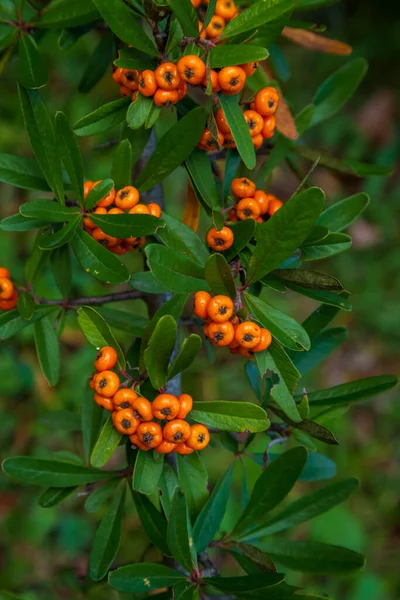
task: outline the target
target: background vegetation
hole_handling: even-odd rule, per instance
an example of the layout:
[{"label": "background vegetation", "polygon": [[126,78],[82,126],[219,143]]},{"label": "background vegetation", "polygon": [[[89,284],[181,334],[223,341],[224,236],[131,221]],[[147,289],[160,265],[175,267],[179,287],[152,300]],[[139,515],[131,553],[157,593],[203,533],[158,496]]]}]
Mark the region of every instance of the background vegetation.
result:
[{"label": "background vegetation", "polygon": [[[310,379],[309,388],[329,386],[360,377],[399,372],[400,322],[399,294],[400,290],[399,211],[400,204],[398,162],[400,147],[396,117],[400,24],[393,6],[353,0],[313,12],[313,20],[329,25],[329,35],[353,44],[354,55],[367,57],[371,68],[358,93],[337,117],[311,130],[311,145],[336,155],[382,164],[393,164],[394,176],[363,181],[319,169],[311,182],[324,188],[331,202],[365,190],[373,200],[361,219],[352,229],[353,251],[330,259],[324,267],[352,290],[353,313],[342,313],[339,319],[350,328],[350,339],[318,370],[318,381]],[[399,597],[398,554],[400,524],[397,503],[400,489],[398,440],[400,417],[397,389],[370,402],[358,404],[330,424],[341,441],[341,446],[322,451],[334,457],[340,477],[358,476],[363,485],[349,502],[295,530],[296,540],[308,533],[309,539],[347,546],[367,554],[367,569],[354,576],[335,581],[291,573],[287,581],[350,600],[394,600]],[[85,577],[87,555],[99,516],[83,514],[84,497],[73,497],[51,510],[40,509],[36,503],[40,490],[15,484],[1,473],[0,480],[0,588],[17,590],[25,600],[81,597],[79,576]],[[32,347],[32,329],[0,345],[0,444],[2,456],[18,454],[44,456],[61,450],[80,451],[78,414],[84,386],[94,354],[75,325],[66,323],[62,338],[65,347],[61,383],[56,389],[49,388],[41,374]],[[64,110],[72,122],[117,96],[109,71],[90,95],[76,93],[89,56],[98,41],[96,33],[83,37],[68,53],[59,50],[56,33],[47,32],[40,44],[51,68],[51,80],[42,93],[51,111]],[[286,81],[283,88],[295,112],[309,102],[321,80],[341,65],[344,59],[312,53],[281,39],[274,63]],[[250,392],[245,373],[235,360],[222,351],[215,369],[209,370],[206,356],[202,354],[189,371],[184,373],[184,389],[198,399],[245,399]],[[24,155],[30,154],[29,141],[23,129],[15,82],[15,63],[13,59],[4,67],[0,99],[0,151]],[[0,263],[8,266],[17,281],[30,254],[33,234],[1,234],[0,239]],[[81,139],[86,176],[94,181],[108,175],[112,149],[97,147],[110,138],[109,134]],[[133,507],[127,519],[120,552],[121,562],[134,562],[145,556],[150,562],[146,541]],[[19,205],[35,194],[0,184],[0,218],[17,212]],[[181,216],[186,191],[177,174],[163,185],[170,213]],[[216,482],[229,463],[229,453],[215,441],[213,450],[203,453],[212,482]],[[272,191],[282,198],[288,198],[297,184],[291,171],[275,171]],[[317,303],[288,293],[289,311],[300,321]],[[104,293],[103,285],[80,274],[73,283],[75,295]],[[243,483],[238,470],[234,496],[230,508],[234,512],[242,492]],[[50,270],[43,279],[44,294],[56,293]],[[113,598],[114,592],[105,584],[102,597],[96,590],[96,598]],[[248,464],[249,481],[256,478],[256,466]],[[129,258],[131,271],[142,259],[137,255]],[[132,304],[139,315],[145,312],[140,300]],[[299,494],[305,491],[307,484],[301,484]],[[283,300],[276,294],[276,303]]]}]

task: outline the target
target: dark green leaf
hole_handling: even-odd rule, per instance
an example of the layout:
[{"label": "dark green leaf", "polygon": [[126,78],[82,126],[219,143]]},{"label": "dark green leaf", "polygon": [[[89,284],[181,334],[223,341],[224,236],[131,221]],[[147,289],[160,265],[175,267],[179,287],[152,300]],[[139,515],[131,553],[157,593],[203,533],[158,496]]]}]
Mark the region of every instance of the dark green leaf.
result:
[{"label": "dark green leaf", "polygon": [[112,180],[114,180],[116,189],[118,190],[125,186],[130,185],[131,179],[132,153],[132,148],[128,139],[123,139],[113,154],[113,163],[111,171]]},{"label": "dark green leaf", "polygon": [[126,486],[122,485],[114,497],[109,509],[105,513],[96,532],[91,549],[89,560],[89,569],[90,577],[95,581],[99,581],[105,578],[114,560],[119,548],[122,531],[124,507],[126,492]]},{"label": "dark green leaf", "polygon": [[90,191],[84,201],[85,208],[88,210],[93,209],[98,202],[107,196],[114,187],[114,180],[107,178],[96,183]]},{"label": "dark green leaf", "polygon": [[244,249],[253,237],[256,231],[256,222],[252,219],[248,219],[235,223],[233,223],[230,227],[234,235],[234,242],[231,248],[224,252],[224,256],[229,263],[234,258],[239,255],[239,252]]},{"label": "dark green leaf", "polygon": [[[115,429],[110,415],[105,423],[93,448],[91,455],[90,462],[93,467],[99,468],[105,465],[111,458],[119,444],[122,438],[122,434]],[[94,403],[93,398],[92,401]]]},{"label": "dark green leaf", "polygon": [[159,512],[149,498],[143,494],[133,491],[133,497],[136,509],[144,530],[151,543],[164,555],[170,556],[170,553],[167,542],[167,522],[163,515]]},{"label": "dark green leaf", "polygon": [[294,355],[294,361],[296,366],[303,376],[306,374],[317,366],[347,339],[348,335],[347,329],[342,327],[335,327],[323,331],[313,337],[310,351]]},{"label": "dark green leaf", "polygon": [[129,272],[126,266],[113,254],[96,241],[89,234],[82,230],[78,229],[77,234],[72,240],[72,244],[74,252],[83,269],[98,279],[106,283],[117,284],[125,282],[129,279]]},{"label": "dark green leaf", "polygon": [[0,340],[4,340],[14,335],[26,327],[50,314],[50,313],[60,309],[59,307],[53,306],[41,306],[35,308],[35,312],[30,320],[27,320],[20,316],[16,309],[6,312],[0,315]]},{"label": "dark green leaf", "polygon": [[367,72],[368,68],[368,64],[364,58],[356,58],[343,66],[327,78],[319,88],[313,100],[313,104],[315,108],[312,120],[311,125],[315,125],[329,118],[338,112],[347,101],[353,96]]},{"label": "dark green leaf", "polygon": [[137,450],[138,452],[135,464],[132,484],[133,490],[148,495],[152,494],[156,489],[163,470],[163,465],[164,455],[157,455],[150,451]]},{"label": "dark green leaf", "polygon": [[224,256],[217,253],[211,255],[208,259],[205,266],[205,279],[214,295],[220,295],[218,294],[226,295],[235,300],[236,296],[236,285],[230,268]]},{"label": "dark green leaf", "polygon": [[71,128],[66,116],[63,112],[57,112],[55,116],[55,132],[58,144],[58,151],[61,157],[70,180],[72,189],[75,193],[78,200],[81,205],[83,204],[83,163],[77,138]]},{"label": "dark green leaf", "polygon": [[129,284],[135,289],[146,293],[155,294],[163,294],[168,292],[168,288],[159,284],[154,278],[151,272],[141,272],[132,274]]},{"label": "dark green leaf", "polygon": [[318,301],[319,302],[335,306],[337,306],[341,309],[347,311],[352,311],[352,306],[350,301],[342,296],[329,291],[323,290],[312,289],[286,282],[285,283],[286,286],[293,291]]},{"label": "dark green leaf", "polygon": [[58,382],[60,374],[60,353],[58,339],[52,323],[48,317],[45,317],[34,324],[34,336],[36,351],[42,372],[47,381],[50,386],[55,386]]},{"label": "dark green leaf", "polygon": [[339,291],[344,290],[338,279],[330,275],[304,269],[281,269],[274,272],[274,275],[286,283],[287,282],[299,285],[305,288],[320,290]]},{"label": "dark green leaf", "polygon": [[263,366],[268,374],[276,373],[279,378],[279,382],[274,385],[270,393],[273,399],[281,408],[284,413],[295,422],[299,422],[302,420],[299,413],[292,395],[293,389],[289,389],[286,379],[286,373],[282,374],[279,367],[283,365],[283,368],[291,370],[292,364],[287,363],[290,361],[288,356],[282,352],[280,352],[281,348],[277,343],[274,343],[274,347],[272,351],[270,350],[265,353]]},{"label": "dark green leaf", "polygon": [[6,474],[25,484],[46,486],[63,487],[67,487],[76,486],[92,482],[105,480],[111,477],[115,477],[115,473],[108,471],[102,471],[79,466],[68,462],[59,461],[40,458],[22,457],[8,457],[3,463],[3,469]]},{"label": "dark green leaf", "polygon": [[199,107],[192,110],[168,130],[159,141],[155,150],[144,168],[141,172],[137,181],[137,185],[142,192],[149,190],[156,184],[163,180],[179,166],[184,162],[196,146],[200,138],[205,126],[207,114],[204,108]]},{"label": "dark green leaf", "polygon": [[49,508],[53,507],[57,505],[72,494],[73,492],[77,490],[76,486],[71,487],[61,488],[51,487],[45,490],[41,495],[38,500],[38,505],[44,508]]},{"label": "dark green leaf", "polygon": [[186,579],[185,574],[160,564],[148,563],[142,563],[138,564],[134,564],[121,567],[109,573],[109,584],[112,588],[124,593],[139,593],[143,592],[147,593],[152,590],[172,586],[182,580]]},{"label": "dark green leaf", "polygon": [[126,116],[126,120],[128,127],[134,130],[140,129],[146,122],[148,116],[154,100],[150,97],[146,97],[139,93],[138,93],[135,100],[131,103],[128,109]]},{"label": "dark green leaf", "polygon": [[270,331],[273,337],[277,339],[281,344],[293,350],[310,349],[310,340],[308,335],[304,328],[291,317],[282,312],[256,297],[246,293],[244,297],[245,304],[254,317],[262,326]]},{"label": "dark green leaf", "polygon": [[124,97],[103,105],[91,113],[83,117],[75,123],[74,128],[76,135],[81,136],[88,136],[102,133],[121,123],[125,120],[128,105],[131,103],[131,97]]},{"label": "dark green leaf", "polygon": [[[253,169],[256,165],[256,155],[248,127],[244,118],[242,109],[238,102],[240,97],[239,95],[228,96],[222,93],[218,96],[228,124],[231,130],[232,136],[236,144],[239,153],[243,161],[248,169]],[[234,21],[238,18],[237,16]]]},{"label": "dark green leaf", "polygon": [[72,277],[71,254],[69,245],[64,245],[52,251],[50,257],[50,265],[54,279],[59,290],[64,297],[68,297],[72,283]]},{"label": "dark green leaf", "polygon": [[25,203],[20,206],[20,212],[23,216],[54,223],[57,222],[63,222],[74,219],[77,216],[79,216],[79,212],[77,208],[71,208],[63,206],[55,201],[43,199],[36,200],[33,200]]},{"label": "dark green leaf", "polygon": [[224,45],[211,48],[210,53],[210,65],[212,69],[228,66],[234,66],[247,63],[265,60],[268,56],[268,52],[266,48],[260,46],[250,45]]},{"label": "dark green leaf", "polygon": [[326,574],[348,574],[363,568],[365,564],[365,559],[361,554],[345,548],[312,541],[299,541],[276,540],[263,542],[262,546],[271,558],[288,568],[297,571]]},{"label": "dark green leaf", "polygon": [[39,239],[39,248],[43,250],[52,250],[63,246],[71,240],[75,234],[76,230],[82,219],[81,215],[78,215],[75,219],[71,221],[66,225],[57,231],[53,233],[49,233],[42,235]]},{"label": "dark green leaf", "polygon": [[0,153],[0,181],[21,188],[46,191],[50,189],[36,160],[32,158],[15,156],[10,154]]},{"label": "dark green leaf", "polygon": [[152,334],[147,348],[144,353],[144,361],[152,386],[157,390],[162,388],[166,385],[167,379],[169,362],[176,343],[177,327],[176,321],[169,315],[164,315],[158,322]]},{"label": "dark green leaf", "polygon": [[[232,593],[241,595],[241,592],[253,592],[263,590],[276,585],[281,582],[285,578],[284,574],[272,572],[264,572],[266,573],[253,574],[248,576],[234,577],[208,577],[203,579],[203,583],[211,586],[225,593]],[[262,597],[267,598],[270,592],[268,592]]]},{"label": "dark green leaf", "polygon": [[121,482],[121,479],[113,479],[104,483],[99,487],[93,490],[87,498],[86,498],[84,506],[85,510],[90,513],[94,513],[103,507],[104,503],[109,499]]},{"label": "dark green leaf", "polygon": [[330,233],[327,237],[320,241],[313,244],[302,247],[302,260],[305,261],[321,260],[345,251],[351,247],[352,243],[351,237],[346,234],[340,233]]},{"label": "dark green leaf", "polygon": [[256,235],[257,244],[256,249],[250,260],[247,276],[248,281],[253,283],[261,279],[268,273],[280,266],[286,258],[292,255],[306,238],[323,209],[325,196],[321,189],[313,187],[294,196],[264,224],[258,227]]},{"label": "dark green leaf", "polygon": [[150,244],[145,251],[147,257],[149,268],[157,282],[167,288],[169,291],[179,293],[189,293],[207,289],[208,287],[204,279],[204,268],[199,263],[175,250],[156,244]]},{"label": "dark green leaf", "polygon": [[111,331],[105,319],[94,309],[88,306],[84,306],[78,309],[78,322],[85,336],[91,345],[98,349],[104,346],[110,346],[114,348],[118,356],[118,363],[121,369],[125,369],[126,365],[124,355],[117,341]]},{"label": "dark green leaf", "polygon": [[93,2],[115,35],[122,41],[129,45],[150,55],[157,56],[158,52],[157,48],[153,40],[149,38],[133,13],[128,6],[119,0],[93,0]]},{"label": "dark green leaf", "polygon": [[195,260],[203,266],[209,257],[209,252],[199,236],[199,235],[181,221],[163,212],[163,220],[168,226],[162,230],[158,230],[157,234],[164,244],[174,250],[177,250]]},{"label": "dark green leaf", "polygon": [[[160,492],[160,501],[165,515],[169,515],[171,501],[175,488],[179,486],[178,477],[173,467],[166,462],[164,462],[163,469],[161,476],[158,483],[158,487]],[[197,456],[195,453],[190,456]]]},{"label": "dark green leaf", "polygon": [[211,495],[196,520],[193,530],[194,544],[198,553],[203,551],[214,537],[218,531],[224,517],[228,501],[230,495],[230,491],[235,465],[235,461],[228,469],[215,487]]},{"label": "dark green leaf", "polygon": [[326,512],[335,506],[346,500],[358,488],[358,479],[350,478],[318,490],[299,499],[290,504],[273,517],[270,518],[257,528],[252,530],[247,537],[259,537],[282,531],[306,521]]},{"label": "dark green leaf", "polygon": [[318,440],[329,445],[337,445],[338,443],[333,433],[325,427],[314,421],[306,419],[300,422],[300,423],[292,421],[286,414],[274,405],[270,405],[271,410],[284,422]]},{"label": "dark green leaf", "polygon": [[355,177],[369,177],[390,175],[393,171],[392,167],[380,165],[373,165],[349,159],[343,160],[332,156],[326,153],[308,148],[302,145],[297,145],[294,149],[295,152],[306,159],[314,163],[318,158],[319,162],[319,165],[340,173],[351,175]]},{"label": "dark green leaf", "polygon": [[177,561],[181,565],[191,573],[197,566],[197,558],[196,549],[194,545],[192,529],[190,521],[188,506],[184,492],[177,487],[172,498],[167,533],[168,544],[173,556]]},{"label": "dark green leaf", "polygon": [[[303,322],[303,326],[306,330],[310,337],[313,338],[325,328],[335,317],[339,312],[339,308],[326,305],[322,305],[317,309]],[[343,297],[347,297],[348,293],[346,292],[342,292]]]},{"label": "dark green leaf", "polygon": [[269,425],[269,421],[265,412],[260,406],[246,402],[209,401],[211,402],[194,402],[192,411],[190,415],[192,419],[211,427],[215,427],[222,430],[241,432],[247,431],[254,432],[266,431]]},{"label": "dark green leaf", "polygon": [[185,166],[197,191],[204,203],[212,209],[218,209],[220,206],[220,198],[219,198],[209,158],[206,152],[195,148],[192,153],[187,158],[185,162]]},{"label": "dark green leaf", "polygon": [[383,375],[358,380],[336,386],[322,390],[315,391],[308,394],[310,405],[315,406],[336,406],[364,400],[374,396],[392,388],[397,385],[398,380],[396,376],[388,375]]},{"label": "dark green leaf", "polygon": [[64,195],[61,164],[53,123],[47,108],[39,94],[36,90],[29,90],[19,85],[19,96],[26,129],[30,138],[32,147],[41,169],[47,181],[55,196],[60,202],[64,203]]},{"label": "dark green leaf", "polygon": [[237,542],[233,544],[229,548],[234,557],[236,558],[238,553],[243,556],[255,566],[253,572],[256,573],[260,571],[265,572],[276,572],[276,568],[273,562],[263,551],[256,547],[246,543]]},{"label": "dark green leaf", "polygon": [[131,70],[144,70],[148,69],[155,70],[157,65],[157,63],[150,58],[149,55],[139,51],[137,49],[128,47],[119,49],[119,55],[118,59],[113,62],[118,67]]},{"label": "dark green leaf", "polygon": [[27,88],[39,88],[45,86],[48,80],[48,73],[47,66],[37,46],[35,39],[30,35],[26,33],[19,38],[18,51],[18,79],[21,84]]},{"label": "dark green leaf", "polygon": [[291,394],[293,394],[300,379],[301,375],[284,349],[276,340],[273,340],[268,349],[268,353],[271,355],[280,374],[283,378]]},{"label": "dark green leaf", "polygon": [[331,206],[321,214],[316,224],[328,227],[331,232],[339,232],[348,227],[357,220],[360,215],[367,207],[369,205],[370,199],[368,195],[364,193],[358,193],[339,202]]},{"label": "dark green leaf", "polygon": [[208,471],[201,458],[200,453],[196,452],[190,455],[184,456],[178,455],[177,459],[179,479],[175,488],[179,484],[185,493],[191,519],[193,520],[197,517],[205,503],[209,495],[208,488]]},{"label": "dark green leaf", "polygon": [[233,535],[237,538],[244,537],[248,535],[246,531],[249,527],[252,531],[260,521],[265,521],[265,515],[283,501],[289,493],[300,476],[306,464],[308,453],[306,449],[300,446],[292,449],[281,455],[269,465],[256,481],[254,488],[249,501],[239,520],[234,529]]},{"label": "dark green leaf", "polygon": [[31,295],[27,292],[19,292],[18,298],[17,309],[22,318],[27,319],[31,319],[34,313],[35,309],[35,304],[33,300]]},{"label": "dark green leaf", "polygon": [[104,318],[111,328],[112,327],[118,329],[136,337],[143,337],[144,331],[148,323],[148,319],[146,317],[135,314],[132,312],[121,311],[114,308],[98,307],[97,310]]},{"label": "dark green leaf", "polygon": [[97,84],[108,70],[110,64],[113,59],[115,50],[115,40],[113,34],[107,34],[101,38],[92,55],[91,55],[78,85],[78,91],[82,93],[87,93]]},{"label": "dark green leaf", "polygon": [[190,0],[167,0],[168,4],[181,26],[182,30],[185,35],[197,38],[199,34],[197,13],[193,5]]},{"label": "dark green leaf", "polygon": [[88,23],[99,18],[99,14],[91,0],[85,0],[85,3],[80,0],[53,0],[44,10],[38,23],[40,27],[56,28],[69,27],[73,27]]},{"label": "dark green leaf", "polygon": [[139,237],[155,233],[159,228],[163,228],[165,225],[161,219],[148,214],[123,214],[110,215],[94,214],[90,216],[91,220],[107,234],[118,238]]},{"label": "dark green leaf", "polygon": [[28,231],[41,228],[48,225],[47,221],[25,217],[19,213],[3,219],[0,223],[0,229],[7,231]]},{"label": "dark green leaf", "polygon": [[190,334],[182,343],[180,348],[178,354],[171,364],[168,370],[168,380],[169,380],[188,368],[193,362],[200,351],[202,346],[201,336],[194,334]]},{"label": "dark green leaf", "polygon": [[221,38],[228,38],[259,27],[279,17],[284,13],[288,12],[294,8],[299,0],[265,0],[262,2],[257,2],[242,12],[229,23],[222,34]]}]

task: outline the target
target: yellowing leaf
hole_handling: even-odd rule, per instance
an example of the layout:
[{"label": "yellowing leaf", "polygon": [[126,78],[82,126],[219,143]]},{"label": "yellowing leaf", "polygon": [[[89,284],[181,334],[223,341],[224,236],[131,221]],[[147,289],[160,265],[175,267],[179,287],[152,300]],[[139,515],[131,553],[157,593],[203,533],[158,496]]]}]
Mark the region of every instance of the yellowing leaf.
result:
[{"label": "yellowing leaf", "polygon": [[[276,128],[281,134],[289,139],[294,140],[298,139],[299,135],[296,126],[295,120],[287,103],[282,94],[281,90],[278,87],[279,96],[280,96],[278,109],[276,113]],[[269,66],[266,62],[262,62],[262,67],[266,74],[269,80],[273,80],[274,76]]]},{"label": "yellowing leaf", "polygon": [[193,231],[197,231],[199,223],[200,208],[200,204],[195,194],[191,185],[189,183],[188,191],[185,203],[184,210],[183,219],[183,223],[190,227]]},{"label": "yellowing leaf", "polygon": [[343,42],[326,38],[311,31],[285,26],[282,32],[282,35],[293,42],[310,50],[332,54],[346,56],[350,55],[352,52],[352,47]]}]

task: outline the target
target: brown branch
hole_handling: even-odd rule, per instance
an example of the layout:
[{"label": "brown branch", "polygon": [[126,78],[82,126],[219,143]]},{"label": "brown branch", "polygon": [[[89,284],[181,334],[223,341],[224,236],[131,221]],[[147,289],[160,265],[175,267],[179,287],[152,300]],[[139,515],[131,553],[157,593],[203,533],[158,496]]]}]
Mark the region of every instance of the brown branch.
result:
[{"label": "brown branch", "polygon": [[[128,290],[128,291],[113,293],[101,296],[85,296],[69,299],[47,299],[32,295],[33,299],[39,304],[44,305],[60,306],[66,308],[76,308],[83,305],[101,305],[106,303],[143,298],[144,294],[140,291],[134,290]],[[26,291],[25,289],[21,289],[18,291]]]}]

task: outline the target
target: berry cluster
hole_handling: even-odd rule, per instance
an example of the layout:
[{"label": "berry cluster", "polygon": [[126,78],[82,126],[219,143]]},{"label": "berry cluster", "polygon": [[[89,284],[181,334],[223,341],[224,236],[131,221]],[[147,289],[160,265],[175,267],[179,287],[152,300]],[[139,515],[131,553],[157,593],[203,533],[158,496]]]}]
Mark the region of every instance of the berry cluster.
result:
[{"label": "berry cluster", "polygon": [[14,309],[17,305],[18,298],[18,294],[12,282],[10,277],[10,273],[8,269],[4,267],[0,267],[0,310],[6,311]]},{"label": "berry cluster", "polygon": [[151,402],[131,389],[121,385],[118,375],[112,370],[117,362],[117,353],[112,347],[106,346],[99,350],[94,364],[96,372],[91,379],[90,384],[95,393],[94,397],[95,403],[112,413],[112,419],[115,429],[125,435],[129,435],[130,441],[137,447],[146,451],[153,449],[158,453],[163,454],[176,452],[182,455],[190,454],[207,446],[210,440],[210,435],[208,430],[204,425],[198,424],[191,425],[185,420],[192,408],[194,402],[189,394],[181,394],[178,398],[170,394],[161,393]]},{"label": "berry cluster", "polygon": [[251,321],[242,321],[235,313],[235,306],[233,302],[229,297],[222,295],[218,295],[213,297],[206,291],[195,292],[194,301],[194,311],[196,315],[205,321],[203,329],[204,333],[211,343],[215,346],[227,347],[234,354],[240,354],[249,359],[253,358],[255,353],[260,352],[268,348],[272,341],[271,333],[266,329],[260,327],[255,323]]},{"label": "berry cluster", "polygon": [[[220,36],[224,30],[227,22],[236,17],[239,11],[233,0],[217,0],[214,13],[208,26],[203,30],[203,23],[199,20],[199,25],[200,39],[214,39]],[[208,5],[210,0],[191,0],[192,5],[197,9],[203,4]]]},{"label": "berry cluster", "polygon": [[[139,203],[140,197],[139,191],[134,186],[126,186],[117,192],[114,188],[103,198],[97,203],[93,214],[148,214],[160,218],[162,212],[160,206],[156,203],[143,204]],[[119,255],[123,255],[129,251],[142,248],[146,240],[146,237],[133,237],[121,239],[106,235],[91,219],[89,215],[84,218],[84,228],[92,237],[112,252]],[[86,181],[84,184],[84,197],[86,198],[93,187],[101,182]]]},{"label": "berry cluster", "polygon": [[273,194],[268,194],[262,190],[257,190],[254,182],[247,178],[243,177],[234,179],[231,185],[232,193],[238,200],[228,213],[228,217],[230,221],[235,221],[248,219],[252,219],[262,223],[264,219],[270,217],[282,207],[283,203]]},{"label": "berry cluster", "polygon": [[[271,139],[274,135],[276,124],[275,114],[279,104],[279,94],[275,88],[268,86],[258,91],[253,101],[250,102],[249,107],[243,113],[246,122],[249,129],[254,148],[257,150],[261,147],[265,139]],[[218,134],[213,136],[210,130],[206,128],[203,133],[198,145],[200,149],[208,151],[215,150],[222,146],[235,149],[236,145],[222,107],[215,113],[215,119],[218,130]],[[252,75],[258,67],[258,63],[251,63],[238,67],[226,67],[225,69],[237,70],[238,69],[245,70],[247,76]]]}]

